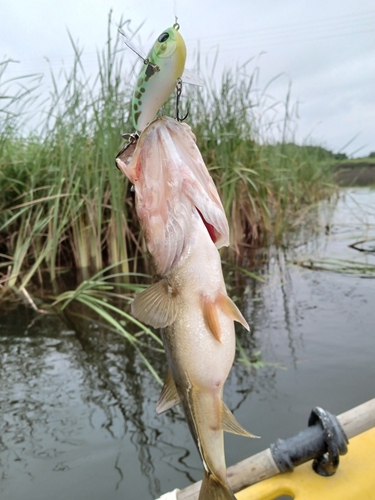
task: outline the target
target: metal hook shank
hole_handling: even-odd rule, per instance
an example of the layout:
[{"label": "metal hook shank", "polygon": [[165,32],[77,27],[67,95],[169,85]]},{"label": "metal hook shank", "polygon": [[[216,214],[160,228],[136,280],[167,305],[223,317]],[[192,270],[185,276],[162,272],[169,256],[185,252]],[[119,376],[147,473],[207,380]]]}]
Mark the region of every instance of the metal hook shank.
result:
[{"label": "metal hook shank", "polygon": [[176,120],[180,122],[185,121],[189,114],[189,105],[185,116],[181,117],[180,116],[179,110],[180,104],[180,99],[182,91],[182,82],[181,78],[177,78],[176,89]]}]

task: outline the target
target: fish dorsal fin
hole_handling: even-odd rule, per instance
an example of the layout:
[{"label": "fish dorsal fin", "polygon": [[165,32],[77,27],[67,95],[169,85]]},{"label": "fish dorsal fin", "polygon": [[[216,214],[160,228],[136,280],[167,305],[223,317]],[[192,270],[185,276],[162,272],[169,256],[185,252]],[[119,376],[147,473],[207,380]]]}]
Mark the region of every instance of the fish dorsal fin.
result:
[{"label": "fish dorsal fin", "polygon": [[161,393],[156,406],[156,411],[158,415],[170,409],[176,405],[180,403],[180,398],[170,369],[168,369],[167,373]]},{"label": "fish dorsal fin", "polygon": [[203,297],[203,307],[202,305],[204,319],[208,328],[214,337],[218,342],[221,342],[221,334],[217,308],[216,303],[205,297]]},{"label": "fish dorsal fin", "polygon": [[259,438],[259,436],[254,435],[245,430],[237,421],[232,413],[224,402],[222,402],[222,427],[224,431],[235,434],[247,437],[255,438]]},{"label": "fish dorsal fin", "polygon": [[136,318],[144,323],[152,326],[155,328],[163,328],[171,324],[175,321],[177,313],[176,295],[169,284],[164,278],[163,280],[158,281],[136,296],[131,306],[132,313]]},{"label": "fish dorsal fin", "polygon": [[249,325],[238,308],[234,303],[228,296],[221,292],[216,302],[224,313],[231,317],[236,321],[243,325],[249,332],[250,330]]}]

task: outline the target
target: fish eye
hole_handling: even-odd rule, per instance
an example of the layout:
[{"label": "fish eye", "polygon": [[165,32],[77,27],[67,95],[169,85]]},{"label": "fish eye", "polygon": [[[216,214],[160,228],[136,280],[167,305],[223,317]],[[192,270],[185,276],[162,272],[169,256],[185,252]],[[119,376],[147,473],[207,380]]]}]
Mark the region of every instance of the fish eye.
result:
[{"label": "fish eye", "polygon": [[168,40],[169,36],[169,34],[164,32],[164,33],[161,34],[158,38],[158,42],[162,43]]}]

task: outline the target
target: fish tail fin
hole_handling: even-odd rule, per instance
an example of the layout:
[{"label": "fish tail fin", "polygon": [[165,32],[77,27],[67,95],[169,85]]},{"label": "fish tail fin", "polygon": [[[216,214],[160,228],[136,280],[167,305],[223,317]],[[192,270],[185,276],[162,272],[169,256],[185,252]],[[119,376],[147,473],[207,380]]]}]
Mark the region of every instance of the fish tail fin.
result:
[{"label": "fish tail fin", "polygon": [[220,481],[215,476],[204,471],[204,474],[202,484],[200,491],[198,500],[237,500],[227,484]]}]

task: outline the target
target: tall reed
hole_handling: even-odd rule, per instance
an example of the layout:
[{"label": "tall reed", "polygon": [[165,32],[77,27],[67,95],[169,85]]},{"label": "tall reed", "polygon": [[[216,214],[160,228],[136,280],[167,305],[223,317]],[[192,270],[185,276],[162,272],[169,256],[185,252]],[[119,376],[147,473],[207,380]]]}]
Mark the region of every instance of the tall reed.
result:
[{"label": "tall reed", "polygon": [[191,121],[201,152],[220,191],[226,212],[231,223],[232,241],[239,252],[241,244],[255,246],[279,241],[287,228],[297,219],[302,208],[332,194],[335,190],[331,165],[331,153],[323,148],[306,145],[299,146],[289,141],[293,139],[296,120],[296,111],[291,101],[291,89],[287,88],[284,102],[276,102],[269,93],[269,85],[261,89],[259,83],[259,69],[248,70],[249,63],[223,74],[220,85],[215,85],[211,74],[206,78],[205,86],[191,97]]},{"label": "tall reed", "polygon": [[86,77],[81,58],[82,53],[71,39],[75,60],[71,71],[58,76],[51,73],[52,89],[48,100],[44,102],[42,120],[37,134],[22,135],[23,110],[18,110],[18,114],[10,117],[3,112],[4,120],[0,129],[1,167],[0,188],[3,194],[0,207],[0,231],[3,236],[2,267],[10,267],[8,285],[24,288],[32,276],[38,277],[41,285],[43,271],[47,270],[52,283],[62,268],[81,269],[84,278],[108,265],[116,263],[125,276],[129,273],[129,248],[133,256],[138,245],[137,235],[127,229],[133,215],[127,213],[133,209],[127,182],[115,168],[114,157],[121,144],[120,132],[127,129],[128,115],[126,104],[129,100],[131,75],[123,68],[123,59],[119,56],[120,38],[112,39],[109,21],[107,47],[98,56],[98,75],[94,78]]},{"label": "tall reed", "polygon": [[[115,266],[117,279],[127,280],[130,274],[144,268],[145,248],[134,211],[134,204],[127,180],[115,167],[114,158],[122,143],[121,132],[132,132],[128,104],[132,93],[134,76],[133,68],[124,62],[124,46],[119,34],[112,35],[112,24],[109,16],[107,44],[98,55],[98,71],[95,77],[86,75],[81,51],[70,38],[75,59],[70,71],[51,73],[50,93],[41,95],[40,79],[36,74],[17,81],[18,90],[8,97],[0,111],[0,266],[3,293],[10,288],[24,289],[31,282],[40,287],[48,281],[53,283],[66,270],[77,272],[86,280],[107,266]],[[267,92],[258,90],[258,69],[249,72],[246,66],[225,73],[217,85],[208,78],[203,89],[196,91],[184,91],[190,103],[189,121],[196,136],[199,147],[221,194],[232,230],[232,242],[240,253],[242,244],[256,246],[282,234],[304,205],[314,202],[332,191],[330,171],[316,158],[313,149],[287,143],[287,132],[292,113],[289,93],[285,103],[270,103]],[[40,118],[34,132],[25,133],[25,124],[38,103]],[[0,65],[0,89],[11,87],[12,82],[4,83],[8,61]],[[278,140],[267,141],[264,130],[276,129]],[[276,108],[283,110],[280,118],[265,119]],[[163,111],[173,113],[173,97]]]}]

